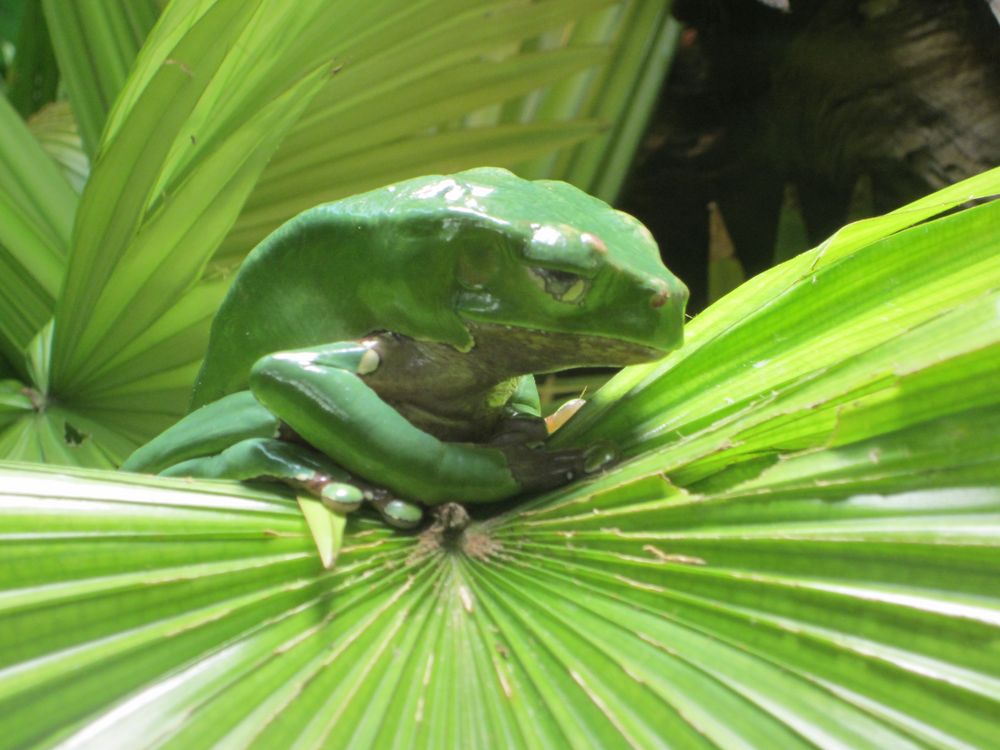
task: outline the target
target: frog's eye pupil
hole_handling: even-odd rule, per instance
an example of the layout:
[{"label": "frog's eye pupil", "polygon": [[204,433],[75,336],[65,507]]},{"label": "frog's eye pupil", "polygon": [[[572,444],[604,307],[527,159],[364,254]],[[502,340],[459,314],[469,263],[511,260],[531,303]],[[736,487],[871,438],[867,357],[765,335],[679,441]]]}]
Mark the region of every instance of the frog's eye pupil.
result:
[{"label": "frog's eye pupil", "polygon": [[537,267],[529,267],[530,274],[548,294],[559,301],[572,304],[581,301],[588,287],[588,281],[575,273],[553,269]]}]

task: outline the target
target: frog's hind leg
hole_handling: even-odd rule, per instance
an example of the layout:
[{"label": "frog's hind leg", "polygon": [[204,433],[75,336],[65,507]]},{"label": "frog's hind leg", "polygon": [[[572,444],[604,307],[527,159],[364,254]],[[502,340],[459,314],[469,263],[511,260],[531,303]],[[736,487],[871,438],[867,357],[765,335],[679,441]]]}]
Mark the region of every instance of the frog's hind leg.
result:
[{"label": "frog's hind leg", "polygon": [[165,476],[190,476],[206,478],[242,480],[269,479],[278,480],[295,487],[299,487],[318,497],[331,509],[343,513],[354,511],[365,498],[365,492],[352,476],[311,448],[272,438],[249,438],[236,443],[215,455],[190,459],[173,465],[160,473]]},{"label": "frog's hind leg", "polygon": [[133,452],[122,465],[122,470],[158,474],[173,465],[193,459],[210,456],[249,438],[273,438],[278,437],[280,422],[274,415],[258,402],[250,391],[242,391],[225,396],[192,412],[156,437]]},{"label": "frog's hind leg", "polygon": [[408,529],[417,526],[423,518],[423,506],[396,497],[386,490],[374,487],[359,480],[310,447],[277,439],[251,438],[238,442],[216,455],[191,459],[172,466],[161,473],[166,476],[188,476],[240,480],[270,479],[303,489],[316,496],[330,509],[340,513],[347,513],[355,510],[363,500],[369,500],[387,523],[397,528]]}]

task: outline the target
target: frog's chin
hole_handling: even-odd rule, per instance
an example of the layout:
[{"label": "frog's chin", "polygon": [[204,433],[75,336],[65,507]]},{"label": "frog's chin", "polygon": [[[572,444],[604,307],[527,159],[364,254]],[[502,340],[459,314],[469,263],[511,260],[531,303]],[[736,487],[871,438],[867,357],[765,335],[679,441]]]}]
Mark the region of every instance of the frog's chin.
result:
[{"label": "frog's chin", "polygon": [[507,369],[528,373],[540,373],[578,367],[618,367],[655,361],[667,355],[667,350],[635,342],[596,335],[550,331],[500,324],[476,322],[468,326],[475,342],[474,349]]}]

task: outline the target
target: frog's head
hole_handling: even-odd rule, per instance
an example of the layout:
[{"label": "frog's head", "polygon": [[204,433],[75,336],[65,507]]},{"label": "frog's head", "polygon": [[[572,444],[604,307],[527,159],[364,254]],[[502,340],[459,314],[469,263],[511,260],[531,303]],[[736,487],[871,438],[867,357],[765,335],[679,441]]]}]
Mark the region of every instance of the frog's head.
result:
[{"label": "frog's head", "polygon": [[574,365],[623,365],[656,359],[680,345],[688,290],[662,263],[655,240],[640,222],[563,182],[531,182],[531,191],[521,190],[522,207],[505,206],[502,215],[508,217],[503,227],[487,226],[465,237],[457,257],[458,314],[473,326],[498,325],[522,331],[522,341],[534,337],[567,349],[576,349]]}]

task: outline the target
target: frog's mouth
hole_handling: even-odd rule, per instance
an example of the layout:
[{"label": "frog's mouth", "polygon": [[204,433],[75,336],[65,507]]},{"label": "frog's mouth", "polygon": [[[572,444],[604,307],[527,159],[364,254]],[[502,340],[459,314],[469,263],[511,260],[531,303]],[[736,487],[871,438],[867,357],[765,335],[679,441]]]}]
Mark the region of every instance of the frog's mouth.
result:
[{"label": "frog's mouth", "polygon": [[655,361],[668,354],[666,350],[634,342],[587,334],[556,332],[497,324],[476,322],[469,325],[469,331],[475,342],[473,349],[476,355],[493,363],[497,370],[515,373],[542,373],[580,367],[618,367]]}]

